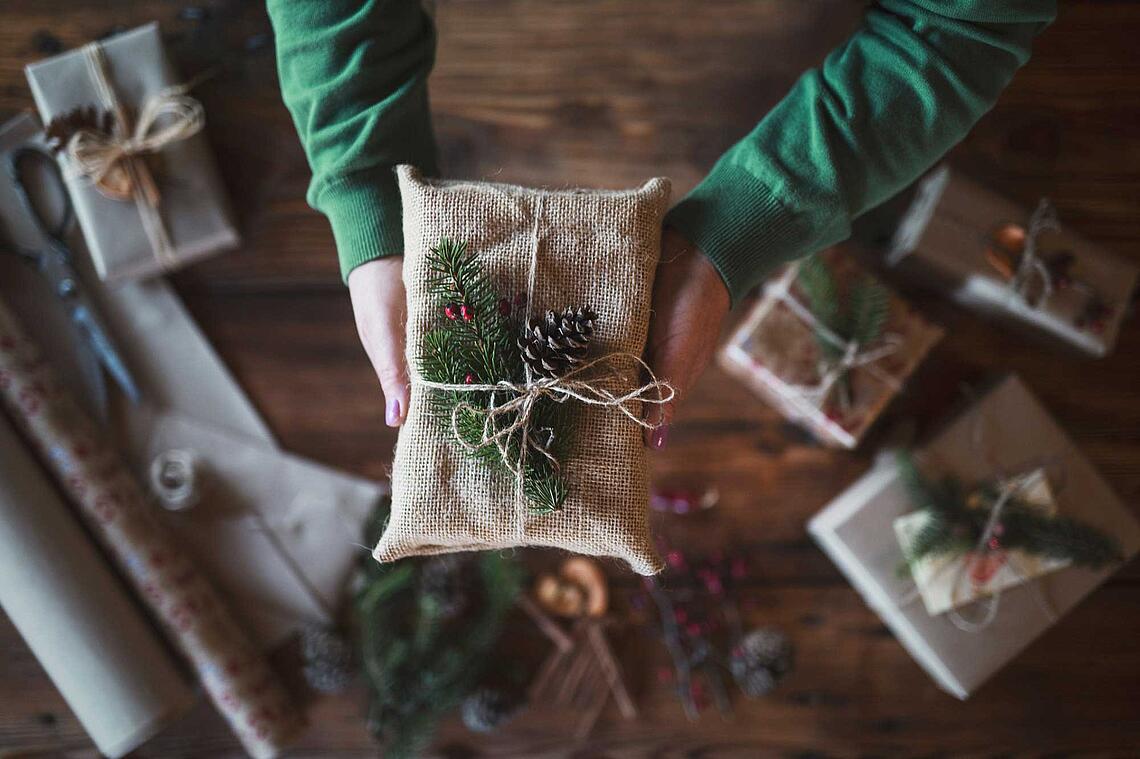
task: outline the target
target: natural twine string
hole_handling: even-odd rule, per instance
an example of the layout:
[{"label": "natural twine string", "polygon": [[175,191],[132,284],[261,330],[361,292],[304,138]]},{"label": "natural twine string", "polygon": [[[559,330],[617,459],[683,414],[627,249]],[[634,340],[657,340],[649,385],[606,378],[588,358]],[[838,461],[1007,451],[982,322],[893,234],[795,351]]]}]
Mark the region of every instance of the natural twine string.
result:
[{"label": "natural twine string", "polygon": [[791,292],[791,287],[799,270],[799,263],[792,265],[779,280],[766,286],[764,293],[787,305],[788,309],[825,341],[841,351],[842,355],[837,359],[830,361],[820,359],[820,380],[812,385],[796,385],[795,389],[803,395],[815,406],[822,407],[834,386],[848,371],[860,367],[895,391],[901,389],[902,383],[898,378],[885,372],[875,364],[898,351],[905,345],[902,336],[895,333],[889,333],[880,337],[873,346],[862,346],[857,341],[844,339],[824,324],[803,304]]},{"label": "natural twine string", "polygon": [[[1037,254],[1037,245],[1040,235],[1048,231],[1059,231],[1060,225],[1054,208],[1048,199],[1042,198],[1032,214],[1027,228],[1024,248],[1016,271],[1007,285],[1011,295],[1036,308],[1041,308],[1047,303],[1054,290],[1051,275],[1046,265]],[[1034,303],[1029,302],[1029,287],[1035,279],[1040,283],[1041,293]]]},{"label": "natural twine string", "polygon": [[128,173],[132,193],[145,232],[156,258],[164,268],[170,268],[176,261],[175,251],[159,209],[161,197],[153,178],[140,156],[160,151],[165,147],[195,135],[204,127],[204,110],[200,102],[186,94],[193,87],[193,82],[164,89],[146,100],[132,128],[126,110],[111,83],[107,62],[101,45],[96,42],[84,46],[83,51],[96,95],[115,116],[111,135],[92,130],[79,130],[68,141],[64,151],[69,159],[69,172],[98,184],[118,166]]},{"label": "natural twine string", "polygon": [[[464,448],[477,451],[493,444],[516,479],[521,508],[525,509],[523,490],[528,455],[532,448],[546,458],[557,471],[560,462],[544,447],[530,440],[533,414],[539,400],[549,397],[558,403],[573,399],[585,405],[616,409],[643,429],[653,429],[658,425],[648,422],[637,413],[641,404],[665,405],[676,397],[675,388],[667,381],[659,380],[640,356],[626,352],[614,352],[585,363],[556,378],[535,378],[529,366],[523,361],[524,381],[520,383],[503,380],[494,383],[472,384],[441,383],[427,380],[413,370],[411,384],[439,391],[462,393],[488,392],[491,396],[485,410],[466,402],[458,403],[451,413],[452,432]],[[537,278],[541,218],[546,194],[539,192],[534,205],[524,325],[530,322]],[[591,370],[597,367],[609,368],[608,379],[623,381],[620,363],[629,360],[644,371],[648,382],[631,390],[614,392],[602,384],[606,378],[590,378]],[[459,426],[461,415],[472,411],[484,414],[483,429],[479,443],[469,443],[460,434]],[[510,441],[516,433],[522,436],[517,455],[510,451]],[[522,516],[517,521],[519,531],[523,528]]]}]

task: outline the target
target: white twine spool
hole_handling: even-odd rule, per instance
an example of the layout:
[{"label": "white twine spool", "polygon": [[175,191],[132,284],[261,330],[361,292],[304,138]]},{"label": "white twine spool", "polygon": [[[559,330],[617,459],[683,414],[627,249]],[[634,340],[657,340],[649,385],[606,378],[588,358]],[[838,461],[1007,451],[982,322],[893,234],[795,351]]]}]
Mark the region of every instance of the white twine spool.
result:
[{"label": "white twine spool", "polygon": [[181,511],[193,507],[200,499],[198,464],[198,456],[192,451],[181,449],[170,449],[159,454],[152,460],[149,471],[149,484],[152,492],[163,508],[172,511]]}]

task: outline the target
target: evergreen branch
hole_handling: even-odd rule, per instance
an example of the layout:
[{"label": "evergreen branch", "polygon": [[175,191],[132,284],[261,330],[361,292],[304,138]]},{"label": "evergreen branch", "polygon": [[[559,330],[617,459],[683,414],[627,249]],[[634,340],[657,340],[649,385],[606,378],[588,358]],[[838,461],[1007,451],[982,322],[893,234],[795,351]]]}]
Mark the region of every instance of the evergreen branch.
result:
[{"label": "evergreen branch", "polygon": [[[439,721],[479,685],[494,660],[505,620],[521,587],[521,572],[515,561],[493,551],[474,555],[459,555],[441,566],[439,557],[403,560],[397,563],[380,564],[367,555],[360,564],[361,581],[355,595],[354,610],[361,648],[360,658],[370,700],[369,727],[384,742],[385,756],[398,758],[417,755],[429,746]],[[390,502],[385,498],[369,521],[366,540],[372,541],[387,518]],[[436,579],[441,568],[449,584],[444,591],[424,580],[430,570]],[[440,593],[460,593],[466,598],[460,613],[452,612],[457,607]]]},{"label": "evergreen branch", "polygon": [[[800,262],[797,278],[797,283],[805,298],[809,309],[818,322],[831,331],[839,334],[840,318],[838,287],[834,277],[821,256],[817,254],[809,257]],[[833,360],[842,354],[843,349],[821,335],[818,330],[814,330],[822,352]]]},{"label": "evergreen branch", "polygon": [[[922,475],[909,454],[901,452],[896,459],[899,474],[910,500],[927,518],[923,527],[911,542],[906,560],[910,564],[938,554],[970,552],[983,536],[993,507],[1000,495],[992,485],[979,486],[967,494],[959,481],[949,478],[940,483],[934,483]],[[1030,555],[1069,561],[1075,565],[1099,569],[1124,559],[1118,540],[1098,529],[1071,517],[1045,514],[1036,506],[1014,496],[1007,499],[1002,508],[1000,542],[1002,548],[1022,550]]]},{"label": "evergreen branch", "polygon": [[849,296],[849,304],[851,331],[847,337],[861,346],[870,345],[880,338],[888,318],[890,305],[890,294],[884,287],[871,277],[865,275],[854,287]]},{"label": "evergreen branch", "polygon": [[[473,380],[479,384],[491,384],[503,380],[518,383],[525,378],[522,358],[515,339],[521,330],[517,320],[498,305],[502,299],[474,252],[469,250],[466,242],[443,239],[429,252],[427,285],[441,314],[451,313],[425,334],[420,348],[419,373],[427,380],[442,384],[461,384]],[[511,435],[501,446],[484,443],[488,421],[487,412],[495,397],[488,391],[439,391],[428,394],[430,411],[451,434],[454,416],[454,430],[468,455],[504,474],[511,471],[506,462],[518,460],[522,444],[521,434]],[[567,493],[567,485],[556,473],[536,462],[536,456],[528,456],[523,489],[535,513],[547,513],[561,508]],[[557,440],[565,423],[548,410],[552,403],[543,398],[533,411],[532,426],[555,428]],[[514,422],[514,416],[508,415],[497,422],[501,430]]]}]

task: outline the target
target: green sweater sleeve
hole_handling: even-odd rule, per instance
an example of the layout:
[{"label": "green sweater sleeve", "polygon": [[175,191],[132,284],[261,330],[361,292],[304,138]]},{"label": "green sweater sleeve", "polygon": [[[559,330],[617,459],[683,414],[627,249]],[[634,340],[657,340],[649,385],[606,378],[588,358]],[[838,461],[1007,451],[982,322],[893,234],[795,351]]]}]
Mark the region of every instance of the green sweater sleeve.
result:
[{"label": "green sweater sleeve", "polygon": [[413,163],[427,173],[436,173],[437,160],[428,107],[427,78],[434,61],[435,29],[419,0],[267,0],[267,5],[275,34],[280,87],[313,171],[306,200],[328,217],[334,233],[343,277],[363,262],[403,252],[400,197],[392,167],[400,163]]},{"label": "green sweater sleeve", "polygon": [[669,213],[665,221],[708,255],[727,284],[734,302],[780,263],[810,253],[849,237],[851,220],[905,187],[951,148],[994,103],[1017,69],[1028,60],[1031,41],[1056,15],[1056,0],[881,0],[868,10],[861,29],[826,58],[821,68],[805,73],[785,98],[750,133],[721,157],[707,177]]}]

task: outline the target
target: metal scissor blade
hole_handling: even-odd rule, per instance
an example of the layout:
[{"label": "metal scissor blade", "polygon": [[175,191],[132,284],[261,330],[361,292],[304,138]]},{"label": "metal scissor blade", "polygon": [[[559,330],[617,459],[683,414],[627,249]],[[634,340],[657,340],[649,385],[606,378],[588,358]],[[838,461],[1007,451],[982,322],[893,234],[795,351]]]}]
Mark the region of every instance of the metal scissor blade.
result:
[{"label": "metal scissor blade", "polygon": [[73,310],[72,317],[77,326],[84,334],[101,363],[132,403],[137,404],[141,398],[141,393],[131,373],[121,355],[114,346],[109,337],[90,307],[80,306]]}]

